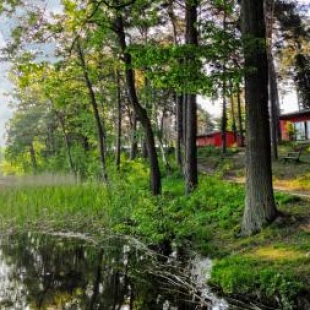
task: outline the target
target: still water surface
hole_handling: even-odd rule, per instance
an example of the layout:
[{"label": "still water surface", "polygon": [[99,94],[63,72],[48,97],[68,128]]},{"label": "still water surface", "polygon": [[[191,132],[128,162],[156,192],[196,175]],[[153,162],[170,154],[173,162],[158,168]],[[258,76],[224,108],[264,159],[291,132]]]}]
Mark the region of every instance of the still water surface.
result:
[{"label": "still water surface", "polygon": [[26,233],[2,237],[0,247],[0,309],[79,309],[128,310],[132,309],[145,310],[193,310],[200,309],[225,310],[229,307],[224,300],[216,298],[205,285],[206,276],[211,266],[210,261],[197,258],[193,259],[187,259],[187,263],[181,262],[174,257],[166,258],[158,256],[137,241],[115,237],[107,237],[99,242],[94,242],[90,239],[75,236],[36,234]]}]

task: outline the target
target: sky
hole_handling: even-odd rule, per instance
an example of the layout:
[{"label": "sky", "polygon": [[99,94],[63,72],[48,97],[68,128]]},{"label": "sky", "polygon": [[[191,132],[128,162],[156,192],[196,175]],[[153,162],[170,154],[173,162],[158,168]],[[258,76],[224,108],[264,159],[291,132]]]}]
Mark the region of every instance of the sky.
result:
[{"label": "sky", "polygon": [[[8,78],[9,63],[4,62],[0,62],[0,146],[4,146],[5,125],[6,123],[9,119],[12,114],[12,110],[9,108],[9,104],[8,103],[9,99],[7,95],[5,94],[10,92],[11,86],[10,82]],[[0,48],[6,47],[5,46],[5,40],[3,34],[4,30],[6,26],[4,25],[2,21],[0,23]]]},{"label": "sky", "polygon": [[[0,146],[5,146],[5,125],[11,116],[13,111],[9,106],[11,99],[9,95],[12,86],[8,78],[8,72],[10,67],[10,63],[0,62]],[[294,90],[280,98],[280,109],[284,112],[290,112],[294,111],[298,109],[297,102],[297,96]],[[198,99],[198,103],[202,105],[209,113],[215,117],[219,117],[221,114],[221,103],[213,103],[205,97],[199,96]],[[0,49],[6,46],[6,42],[9,38],[9,30],[12,24],[12,22],[5,18],[1,17],[0,20]],[[46,12],[61,12],[60,0],[46,0]],[[300,0],[298,1],[305,4],[309,4],[310,0]],[[32,3],[36,1],[38,0],[33,0]]]},{"label": "sky", "polygon": [[[298,110],[297,95],[296,91],[297,90],[293,89],[288,93],[286,94],[281,96],[281,93],[279,98],[280,104],[280,108],[281,114],[297,111]],[[220,117],[222,113],[222,109],[221,100],[216,102],[213,102],[209,99],[205,97],[199,96],[197,100],[198,104],[199,104],[216,118]]]},{"label": "sky", "polygon": [[[0,147],[5,146],[5,125],[8,121],[12,115],[13,111],[9,104],[12,100],[9,94],[12,88],[12,86],[9,80],[8,75],[10,64],[6,62],[0,61]],[[12,21],[6,18],[1,16],[0,21],[0,49],[6,46],[6,43],[9,39],[10,33],[10,29],[14,23]],[[61,12],[60,0],[46,0],[46,11],[49,12],[55,12],[53,13]],[[31,3],[34,3],[38,0],[32,0]]]}]

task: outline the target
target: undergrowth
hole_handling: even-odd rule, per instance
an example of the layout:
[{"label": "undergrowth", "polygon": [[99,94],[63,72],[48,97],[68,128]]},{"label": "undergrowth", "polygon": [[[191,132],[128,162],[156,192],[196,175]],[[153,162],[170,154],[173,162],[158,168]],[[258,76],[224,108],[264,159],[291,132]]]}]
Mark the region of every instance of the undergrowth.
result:
[{"label": "undergrowth", "polygon": [[113,173],[109,185],[90,182],[81,184],[28,186],[27,185],[5,188],[0,191],[0,209],[2,230],[74,231],[99,236],[106,230],[121,234],[129,234],[138,238],[148,244],[158,244],[169,239],[177,248],[188,247],[216,259],[212,275],[212,283],[226,294],[245,294],[271,301],[285,309],[293,309],[296,297],[304,289],[309,286],[308,281],[310,273],[310,260],[308,254],[310,250],[310,243],[309,239],[310,225],[307,221],[307,203],[282,193],[276,196],[279,209],[285,214],[283,222],[273,224],[257,235],[245,238],[239,238],[240,226],[244,203],[244,191],[242,186],[226,182],[215,177],[200,176],[200,187],[188,197],[184,197],[184,185],[179,173],[173,171],[167,174],[163,180],[163,195],[153,198],[149,193],[147,178],[148,171],[143,161],[123,163],[121,174]]}]

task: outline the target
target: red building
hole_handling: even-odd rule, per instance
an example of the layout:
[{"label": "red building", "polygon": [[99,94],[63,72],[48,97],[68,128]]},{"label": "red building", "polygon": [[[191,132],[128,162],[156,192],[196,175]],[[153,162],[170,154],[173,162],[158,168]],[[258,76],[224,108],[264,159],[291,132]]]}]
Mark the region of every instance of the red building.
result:
[{"label": "red building", "polygon": [[310,140],[310,109],[305,109],[307,110],[303,110],[291,113],[284,114],[280,116],[280,125],[282,140],[286,141],[297,140]]},{"label": "red building", "polygon": [[[216,131],[197,136],[196,140],[196,144],[198,147],[209,146],[221,147],[222,145],[222,132],[220,131]],[[234,133],[230,131],[226,131],[226,135],[227,147],[232,147],[240,144],[240,142],[239,135],[236,140],[234,134]]]}]

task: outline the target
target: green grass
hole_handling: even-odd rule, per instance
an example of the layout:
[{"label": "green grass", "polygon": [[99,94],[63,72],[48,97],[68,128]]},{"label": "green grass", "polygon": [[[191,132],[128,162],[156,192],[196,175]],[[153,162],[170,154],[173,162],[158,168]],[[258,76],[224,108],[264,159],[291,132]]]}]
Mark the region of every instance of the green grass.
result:
[{"label": "green grass", "polygon": [[276,195],[278,206],[284,215],[282,219],[265,228],[259,235],[243,238],[239,238],[240,225],[244,204],[244,191],[242,186],[226,182],[216,177],[200,176],[200,187],[189,197],[184,196],[184,184],[178,173],[167,175],[163,181],[163,195],[154,198],[149,194],[146,165],[142,161],[133,163],[124,163],[122,175],[114,174],[110,186],[95,183],[59,185],[23,186],[3,188],[0,192],[0,213],[2,230],[76,231],[99,237],[105,229],[124,234],[130,234],[149,244],[159,243],[169,238],[177,247],[188,247],[216,259],[212,275],[212,284],[226,294],[246,294],[258,299],[262,299],[285,309],[292,309],[298,295],[304,290],[310,290],[310,220],[308,202],[283,194]]},{"label": "green grass", "polygon": [[64,228],[71,229],[82,229],[84,226],[89,227],[95,222],[104,222],[108,220],[101,202],[108,201],[108,196],[106,190],[101,186],[93,184],[91,185],[46,186],[34,187],[32,186],[3,189],[0,193],[0,205],[1,223],[2,229],[10,228],[23,229],[32,229],[36,228],[51,229],[60,229]]},{"label": "green grass", "polygon": [[308,212],[309,205],[308,202],[287,195],[279,194],[277,197],[279,208],[284,214],[282,219],[265,228],[261,233],[250,237],[239,237],[233,234],[233,230],[231,226],[224,230],[213,228],[219,232],[212,240],[213,246],[217,245],[219,250],[218,254],[222,253],[221,249],[225,249],[223,256],[219,255],[215,262],[214,268],[212,274],[212,282],[214,286],[219,287],[222,292],[226,294],[244,294],[252,296],[253,299],[267,301],[267,304],[284,309],[298,309],[297,303],[298,297],[305,291],[309,292],[310,259],[309,255],[310,245],[310,220]]},{"label": "green grass", "polygon": [[[278,147],[278,151],[279,161],[274,160],[272,165],[273,171],[273,177],[274,185],[280,188],[295,191],[310,192],[310,184],[309,180],[310,174],[310,147],[303,143],[282,142]],[[245,155],[244,150],[238,151],[238,149],[228,149],[228,152],[224,159],[221,156],[221,152],[220,148],[208,147],[198,149],[198,155],[202,172],[204,172],[224,178],[239,178],[243,179],[245,175]],[[289,151],[293,151],[297,148],[302,150],[299,163],[285,163],[280,159],[286,156]]]}]

